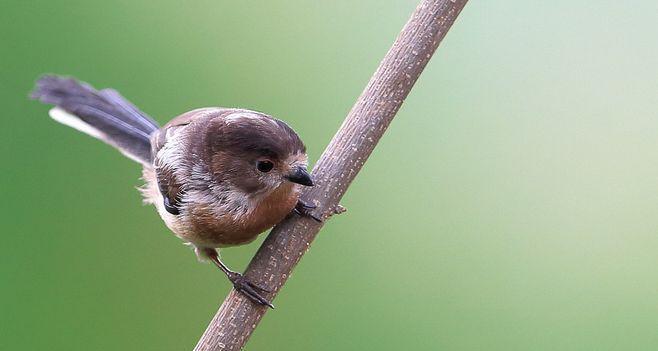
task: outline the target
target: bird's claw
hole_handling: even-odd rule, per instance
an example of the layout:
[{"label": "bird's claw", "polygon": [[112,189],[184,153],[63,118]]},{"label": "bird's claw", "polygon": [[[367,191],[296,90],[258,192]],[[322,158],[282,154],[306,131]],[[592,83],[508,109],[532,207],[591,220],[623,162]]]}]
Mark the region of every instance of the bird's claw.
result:
[{"label": "bird's claw", "polygon": [[318,207],[315,205],[306,203],[306,202],[300,199],[297,203],[294,209],[294,212],[301,216],[306,216],[311,218],[320,223],[324,222],[323,221],[323,220],[312,213],[312,210],[316,209]]},{"label": "bird's claw", "polygon": [[273,309],[274,307],[271,302],[262,296],[258,291],[268,293],[273,292],[270,290],[265,288],[251,282],[241,274],[236,272],[232,272],[227,276],[233,285],[236,290],[244,295],[252,301],[258,304],[266,306]]}]

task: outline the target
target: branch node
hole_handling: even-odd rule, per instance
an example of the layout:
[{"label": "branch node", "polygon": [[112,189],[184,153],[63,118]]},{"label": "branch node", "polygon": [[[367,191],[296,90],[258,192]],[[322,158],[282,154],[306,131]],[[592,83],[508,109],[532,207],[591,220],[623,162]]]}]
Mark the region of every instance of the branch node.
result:
[{"label": "branch node", "polygon": [[347,208],[339,204],[334,208],[332,215],[339,215],[343,213],[347,212]]}]

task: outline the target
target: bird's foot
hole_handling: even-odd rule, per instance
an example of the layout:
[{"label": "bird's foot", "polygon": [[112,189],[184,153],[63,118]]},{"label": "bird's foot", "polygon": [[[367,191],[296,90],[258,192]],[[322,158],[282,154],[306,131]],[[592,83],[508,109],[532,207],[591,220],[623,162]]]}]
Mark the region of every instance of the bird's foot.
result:
[{"label": "bird's foot", "polygon": [[262,305],[267,306],[273,309],[274,307],[271,302],[262,296],[260,292],[272,292],[265,288],[259,286],[251,282],[241,274],[237,272],[231,272],[227,274],[228,278],[232,283],[236,290],[244,295],[252,301],[258,304]]},{"label": "bird's foot", "polygon": [[313,210],[318,207],[317,206],[312,204],[310,204],[300,199],[297,203],[294,209],[294,212],[301,216],[306,216],[311,218],[320,223],[324,222],[323,221],[320,217],[318,217],[312,213],[312,209]]}]

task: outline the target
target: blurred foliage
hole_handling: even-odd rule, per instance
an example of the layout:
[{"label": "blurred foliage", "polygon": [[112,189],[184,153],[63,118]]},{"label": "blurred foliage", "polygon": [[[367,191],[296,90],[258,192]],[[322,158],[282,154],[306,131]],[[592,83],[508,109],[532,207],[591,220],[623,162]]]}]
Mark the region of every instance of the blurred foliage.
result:
[{"label": "blurred foliage", "polygon": [[[655,350],[658,346],[658,117],[658,29],[656,1],[534,2],[516,0],[470,2],[407,100],[395,122],[343,200],[349,211],[328,223],[248,345],[248,350]],[[0,350],[190,350],[230,287],[214,267],[197,263],[192,252],[168,232],[152,208],[139,205],[139,166],[97,141],[50,121],[45,107],[26,98],[36,77],[47,72],[73,75],[100,87],[114,87],[162,123],[185,110],[205,106],[239,106],[264,111],[288,121],[306,141],[313,161],[317,159],[413,9],[417,1],[42,1],[4,0],[0,14],[0,95],[4,126],[0,128],[2,245],[0,255]],[[260,243],[222,251],[225,261],[242,269]]]}]

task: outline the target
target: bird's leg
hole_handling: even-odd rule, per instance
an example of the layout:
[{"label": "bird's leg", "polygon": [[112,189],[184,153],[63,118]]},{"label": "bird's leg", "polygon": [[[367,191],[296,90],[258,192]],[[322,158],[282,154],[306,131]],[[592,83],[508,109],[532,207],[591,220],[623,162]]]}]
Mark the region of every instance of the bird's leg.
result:
[{"label": "bird's leg", "polygon": [[306,202],[301,199],[299,199],[294,209],[294,212],[301,216],[307,216],[311,218],[320,223],[324,222],[323,221],[323,220],[312,213],[313,208],[314,209],[318,207],[316,205],[310,204]]},{"label": "bird's leg", "polygon": [[273,308],[274,308],[271,302],[262,296],[259,292],[272,292],[251,282],[241,274],[231,270],[221,261],[217,252],[215,249],[205,249],[207,257],[223,272],[224,272],[233,285],[236,290],[243,294],[255,303]]}]

